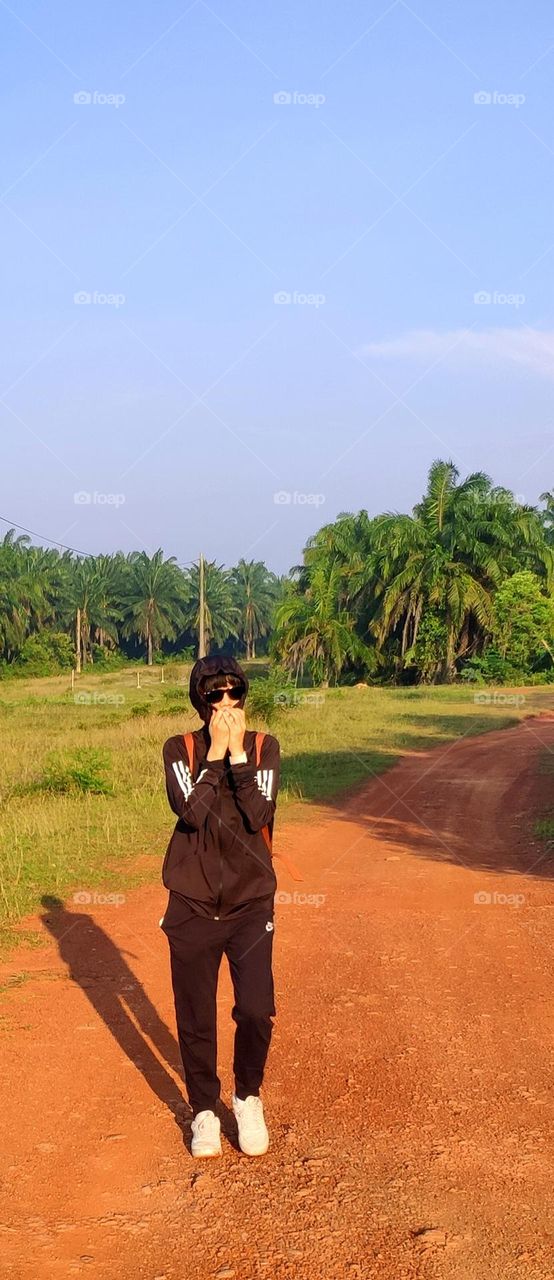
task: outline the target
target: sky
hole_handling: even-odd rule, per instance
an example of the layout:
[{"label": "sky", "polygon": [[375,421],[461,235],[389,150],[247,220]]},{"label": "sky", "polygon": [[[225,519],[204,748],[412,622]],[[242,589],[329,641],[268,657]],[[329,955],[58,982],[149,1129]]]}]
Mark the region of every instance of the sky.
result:
[{"label": "sky", "polygon": [[451,459],[463,475],[481,469],[529,503],[554,486],[553,121],[554,19],[546,0],[527,9],[513,0],[469,0],[457,5],[431,0],[286,0],[271,6],[255,0],[190,0],[84,5],[0,0],[3,284],[0,317],[0,515],[47,538],[89,553],[162,548],[184,566],[204,555],[222,566],[259,558],[280,575],[301,561],[306,539],[342,512],[409,511],[422,494],[433,459]]}]

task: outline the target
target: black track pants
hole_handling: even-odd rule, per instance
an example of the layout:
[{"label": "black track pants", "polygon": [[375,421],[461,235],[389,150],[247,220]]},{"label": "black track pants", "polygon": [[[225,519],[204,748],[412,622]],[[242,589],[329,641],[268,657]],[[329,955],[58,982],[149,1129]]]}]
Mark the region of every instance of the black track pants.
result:
[{"label": "black track pants", "polygon": [[276,1014],[272,969],[274,896],[255,901],[239,917],[218,920],[196,914],[189,905],[171,893],[162,926],[169,940],[172,979],[178,1036],[189,1102],[195,1115],[203,1109],[214,1109],[220,1094],[220,1083],[217,1073],[217,1010],[216,999],[219,968],[223,954],[227,954],[234,991],[233,1019],[236,1023],[233,1065],[236,1095],[243,1098],[260,1090],[273,1029],[271,1019]]}]

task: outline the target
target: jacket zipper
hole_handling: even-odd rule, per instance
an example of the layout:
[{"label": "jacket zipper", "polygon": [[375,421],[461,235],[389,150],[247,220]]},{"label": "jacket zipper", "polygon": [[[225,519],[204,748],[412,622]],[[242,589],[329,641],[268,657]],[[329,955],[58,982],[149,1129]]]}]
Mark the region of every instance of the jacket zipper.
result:
[{"label": "jacket zipper", "polygon": [[221,904],[223,884],[223,864],[221,850],[221,819],[218,815],[218,843],[219,851],[220,873],[220,878],[217,902],[216,903],[216,910],[217,914],[213,918],[219,921],[219,912],[221,908]]}]

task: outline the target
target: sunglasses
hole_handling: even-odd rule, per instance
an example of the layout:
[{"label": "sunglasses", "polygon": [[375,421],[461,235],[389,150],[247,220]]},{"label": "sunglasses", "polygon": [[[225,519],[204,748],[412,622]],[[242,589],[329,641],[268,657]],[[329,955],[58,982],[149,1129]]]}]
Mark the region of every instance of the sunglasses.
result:
[{"label": "sunglasses", "polygon": [[245,692],[245,686],[241,685],[225,689],[216,689],[206,692],[204,695],[206,702],[210,705],[216,704],[222,701],[226,692],[232,700],[240,700]]}]

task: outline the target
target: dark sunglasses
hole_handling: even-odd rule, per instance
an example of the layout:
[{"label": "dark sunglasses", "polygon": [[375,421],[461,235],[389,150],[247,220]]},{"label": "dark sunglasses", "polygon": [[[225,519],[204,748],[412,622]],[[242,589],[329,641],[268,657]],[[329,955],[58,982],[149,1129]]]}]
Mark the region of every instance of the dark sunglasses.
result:
[{"label": "dark sunglasses", "polygon": [[216,689],[206,692],[204,695],[206,702],[211,705],[221,702],[225,693],[228,693],[230,698],[237,701],[241,699],[245,691],[245,685],[224,689]]}]

